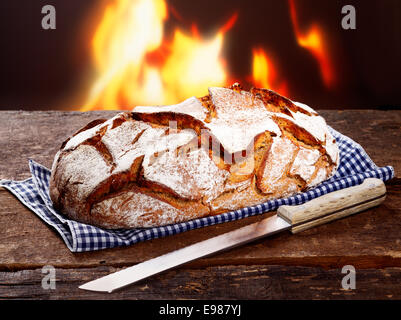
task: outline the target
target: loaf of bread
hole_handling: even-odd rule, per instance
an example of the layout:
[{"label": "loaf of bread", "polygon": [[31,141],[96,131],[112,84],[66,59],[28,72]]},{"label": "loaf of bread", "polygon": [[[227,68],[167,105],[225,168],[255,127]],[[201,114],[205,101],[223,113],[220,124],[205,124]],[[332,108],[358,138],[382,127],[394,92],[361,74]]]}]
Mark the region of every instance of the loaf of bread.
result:
[{"label": "loaf of bread", "polygon": [[243,91],[237,83],[228,88],[211,87],[207,96],[200,98],[192,97],[179,104],[169,106],[137,107],[131,112],[119,113],[109,120],[103,119],[93,121],[65,141],[55,157],[51,172],[50,195],[55,208],[72,219],[104,228],[139,228],[165,225],[221,213],[262,203],[268,200],[292,195],[317,185],[334,174],[339,164],[339,151],[335,140],[329,131],[324,119],[308,106],[294,102],[267,89],[254,88],[249,91]]}]

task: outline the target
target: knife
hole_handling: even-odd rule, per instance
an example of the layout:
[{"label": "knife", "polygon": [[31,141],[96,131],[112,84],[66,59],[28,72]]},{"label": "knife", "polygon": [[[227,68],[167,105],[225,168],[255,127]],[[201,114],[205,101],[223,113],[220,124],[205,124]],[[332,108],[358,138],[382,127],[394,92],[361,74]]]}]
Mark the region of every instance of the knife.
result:
[{"label": "knife", "polygon": [[373,178],[368,178],[360,185],[329,193],[300,205],[291,206],[285,205],[279,207],[276,214],[260,221],[243,227],[160,256],[86,283],[78,287],[81,289],[109,293],[141,280],[196,259],[229,249],[268,236],[287,230],[295,233],[335,220],[351,215],[378,205],[383,202],[386,196],[386,187],[382,180]]}]

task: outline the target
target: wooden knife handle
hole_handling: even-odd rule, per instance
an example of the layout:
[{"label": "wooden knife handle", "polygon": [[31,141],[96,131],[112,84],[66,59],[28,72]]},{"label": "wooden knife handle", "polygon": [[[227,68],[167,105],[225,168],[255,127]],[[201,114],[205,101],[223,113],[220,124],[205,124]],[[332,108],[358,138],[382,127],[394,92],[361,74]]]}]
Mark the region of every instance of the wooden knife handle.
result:
[{"label": "wooden knife handle", "polygon": [[295,233],[335,220],[351,215],[378,205],[383,202],[386,196],[386,187],[382,180],[374,178],[368,178],[360,185],[344,189],[327,194],[307,202],[301,205],[291,206],[286,205],[279,207],[277,212],[279,216],[292,225],[291,233]]}]

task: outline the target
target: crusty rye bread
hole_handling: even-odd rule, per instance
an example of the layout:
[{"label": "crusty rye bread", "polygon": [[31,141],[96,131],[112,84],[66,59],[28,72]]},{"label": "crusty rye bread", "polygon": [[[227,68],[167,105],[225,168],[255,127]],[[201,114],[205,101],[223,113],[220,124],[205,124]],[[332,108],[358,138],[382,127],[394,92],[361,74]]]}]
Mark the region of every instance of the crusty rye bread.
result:
[{"label": "crusty rye bread", "polygon": [[111,119],[94,120],[65,141],[55,157],[52,169],[50,185],[50,195],[55,208],[69,217],[81,222],[109,229],[150,227],[170,224],[221,213],[261,203],[271,199],[289,196],[317,185],[334,174],[339,164],[339,151],[335,140],[328,130],[325,120],[309,107],[292,101],[270,90],[255,88],[245,92],[237,83],[228,88],[211,87],[207,96],[200,98],[192,97],[179,104],[170,106],[137,107],[131,112],[119,113]]}]

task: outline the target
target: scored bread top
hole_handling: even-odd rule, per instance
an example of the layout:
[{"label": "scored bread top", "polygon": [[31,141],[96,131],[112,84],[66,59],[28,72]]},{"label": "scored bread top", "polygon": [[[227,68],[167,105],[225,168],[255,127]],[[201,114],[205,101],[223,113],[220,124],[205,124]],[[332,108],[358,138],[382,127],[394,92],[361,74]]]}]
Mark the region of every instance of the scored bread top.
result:
[{"label": "scored bread top", "polygon": [[329,131],[324,119],[308,106],[293,102],[270,90],[254,88],[246,92],[236,84],[228,88],[209,87],[209,95],[199,98],[192,97],[177,105],[167,106],[137,107],[131,112],[120,113],[108,120],[100,119],[90,123],[64,142],[53,163],[50,185],[50,195],[56,209],[76,220],[106,228],[125,228],[148,227],[175,223],[256,204],[270,199],[288,196],[318,184],[334,174],[339,162],[339,153],[335,140]]}]

